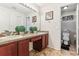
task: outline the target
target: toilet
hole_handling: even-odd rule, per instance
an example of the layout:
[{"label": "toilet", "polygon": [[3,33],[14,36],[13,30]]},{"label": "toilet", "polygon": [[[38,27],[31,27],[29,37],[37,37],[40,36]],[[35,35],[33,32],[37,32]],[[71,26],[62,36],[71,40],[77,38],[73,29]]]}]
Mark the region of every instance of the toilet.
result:
[{"label": "toilet", "polygon": [[63,34],[63,42],[65,45],[69,45],[69,32],[68,31],[64,31]]},{"label": "toilet", "polygon": [[61,48],[68,50],[69,50],[69,45],[70,47],[69,40],[70,40],[69,37],[69,31],[68,30],[64,30],[62,34],[62,43]]}]

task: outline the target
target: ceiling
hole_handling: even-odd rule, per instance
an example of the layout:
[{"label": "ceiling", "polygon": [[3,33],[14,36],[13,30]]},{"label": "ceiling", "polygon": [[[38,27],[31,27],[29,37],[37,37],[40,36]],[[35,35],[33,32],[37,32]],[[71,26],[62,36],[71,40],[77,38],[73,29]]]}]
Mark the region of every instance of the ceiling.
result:
[{"label": "ceiling", "polygon": [[[30,13],[34,13],[34,10],[31,9],[31,8],[25,7],[26,6],[20,5],[20,3],[0,3],[0,6],[7,7],[7,8],[10,8],[16,10],[27,15]],[[64,10],[63,7],[61,9],[63,12],[66,12],[66,11],[72,11],[76,9],[76,4],[70,4],[68,5],[68,9]],[[55,4],[55,3],[32,3],[32,4],[35,4],[36,6],[43,7],[47,6],[47,5],[52,5]],[[62,5],[62,2],[61,5]],[[57,3],[56,3],[57,4]]]},{"label": "ceiling", "polygon": [[40,7],[52,6],[56,5],[60,6],[67,5],[70,3],[34,3]]},{"label": "ceiling", "polygon": [[[61,9],[62,12],[66,12],[75,11],[77,6],[77,4],[68,4],[70,5],[63,6]],[[67,6],[67,7],[69,8],[65,9],[63,8]]]},{"label": "ceiling", "polygon": [[34,10],[30,9],[27,7],[25,7],[21,5],[18,3],[0,3],[0,7],[1,6],[13,9],[20,12],[25,14],[28,15],[30,13],[34,12]]},{"label": "ceiling", "polygon": [[43,7],[54,4],[55,3],[34,3],[40,7]]}]

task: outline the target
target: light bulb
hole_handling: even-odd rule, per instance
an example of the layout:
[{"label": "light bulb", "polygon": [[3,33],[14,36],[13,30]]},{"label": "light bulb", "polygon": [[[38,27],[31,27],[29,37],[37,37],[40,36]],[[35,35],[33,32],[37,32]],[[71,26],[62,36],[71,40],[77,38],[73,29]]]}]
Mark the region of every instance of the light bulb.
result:
[{"label": "light bulb", "polygon": [[68,9],[68,6],[66,6],[62,9]]}]

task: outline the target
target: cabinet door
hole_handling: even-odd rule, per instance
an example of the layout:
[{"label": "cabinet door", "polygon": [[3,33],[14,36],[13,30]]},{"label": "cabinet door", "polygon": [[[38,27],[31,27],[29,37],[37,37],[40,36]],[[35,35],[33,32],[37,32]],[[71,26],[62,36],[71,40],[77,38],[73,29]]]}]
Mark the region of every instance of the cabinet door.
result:
[{"label": "cabinet door", "polygon": [[17,56],[17,42],[16,42],[12,44],[11,45],[11,56]]},{"label": "cabinet door", "polygon": [[45,46],[45,35],[43,35],[42,38],[42,47],[44,50]]},{"label": "cabinet door", "polygon": [[17,49],[15,48],[16,44],[17,43],[9,43],[11,44],[7,44],[0,46],[0,56],[10,56],[17,55]]},{"label": "cabinet door", "polygon": [[43,50],[45,48],[47,48],[48,44],[48,34],[46,34],[42,36],[42,46]]},{"label": "cabinet door", "polygon": [[48,34],[44,35],[46,36],[45,39],[45,47],[49,46],[48,45]]},{"label": "cabinet door", "polygon": [[29,54],[29,40],[22,40],[18,42],[18,55],[21,56],[28,56]]}]

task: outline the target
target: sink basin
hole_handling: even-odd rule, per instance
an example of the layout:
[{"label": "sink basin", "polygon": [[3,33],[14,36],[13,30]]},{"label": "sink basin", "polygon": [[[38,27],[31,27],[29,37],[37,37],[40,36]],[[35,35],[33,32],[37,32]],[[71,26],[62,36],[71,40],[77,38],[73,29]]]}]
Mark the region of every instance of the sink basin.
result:
[{"label": "sink basin", "polygon": [[12,40],[19,38],[22,38],[22,36],[18,35],[14,35],[12,36],[1,37],[0,39],[0,43],[1,42],[5,41],[3,42],[7,41]]},{"label": "sink basin", "polygon": [[4,42],[9,42],[11,40],[12,41],[16,40],[15,41],[20,38],[22,38],[22,36],[16,35],[15,36],[11,36],[1,37],[0,40],[0,44],[4,44]]},{"label": "sink basin", "polygon": [[4,42],[9,40],[11,40],[6,37],[2,37],[1,39],[0,37],[0,42]]},{"label": "sink basin", "polygon": [[7,38],[13,39],[17,38],[15,39],[19,38],[22,38],[24,36],[18,35],[14,35],[10,36],[7,36]]},{"label": "sink basin", "polygon": [[3,37],[5,37],[5,35],[1,35],[0,33],[0,38]]}]

